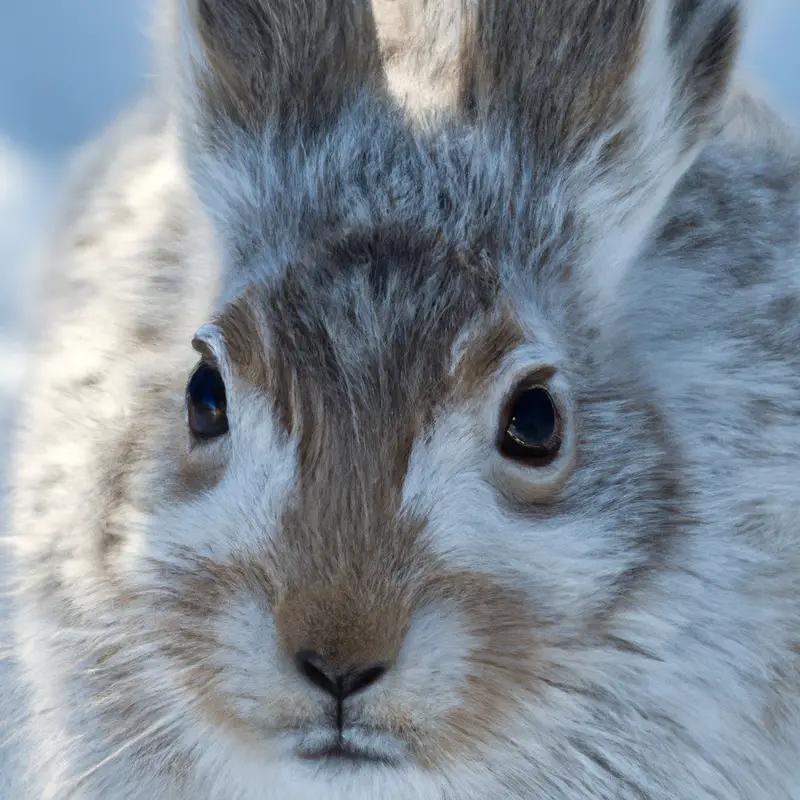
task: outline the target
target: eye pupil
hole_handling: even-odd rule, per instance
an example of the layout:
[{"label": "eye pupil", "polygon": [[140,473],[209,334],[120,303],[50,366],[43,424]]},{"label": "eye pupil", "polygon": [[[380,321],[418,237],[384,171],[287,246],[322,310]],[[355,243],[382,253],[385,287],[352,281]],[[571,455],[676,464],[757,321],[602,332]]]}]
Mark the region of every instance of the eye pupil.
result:
[{"label": "eye pupil", "polygon": [[521,460],[532,460],[550,458],[556,455],[561,445],[560,428],[561,420],[551,395],[545,388],[536,386],[523,391],[512,404],[501,448],[505,456]]},{"label": "eye pupil", "polygon": [[218,370],[212,366],[203,364],[195,371],[190,380],[187,389],[187,401],[189,425],[192,431],[198,438],[205,439],[214,438],[225,434],[228,430],[228,421],[226,411],[226,395],[224,382]]},{"label": "eye pupil", "polygon": [[555,410],[547,392],[542,389],[533,389],[523,393],[515,405],[509,427],[509,434],[521,442],[528,445],[545,445],[551,438],[555,430],[556,424]]}]

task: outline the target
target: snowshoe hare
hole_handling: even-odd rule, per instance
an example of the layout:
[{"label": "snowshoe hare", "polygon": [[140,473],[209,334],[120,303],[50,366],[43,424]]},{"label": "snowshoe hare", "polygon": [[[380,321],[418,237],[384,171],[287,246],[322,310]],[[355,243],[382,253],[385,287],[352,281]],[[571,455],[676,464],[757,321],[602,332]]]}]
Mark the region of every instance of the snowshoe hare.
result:
[{"label": "snowshoe hare", "polygon": [[743,10],[735,0],[411,0],[401,7],[363,0],[175,0],[162,19],[159,78],[147,98],[84,157],[52,254],[35,364],[26,387],[14,457],[9,549],[14,577],[13,659],[23,679],[13,730],[27,763],[25,797],[130,800],[614,800],[648,798],[777,800],[800,797],[800,162],[792,137],[720,136],[730,99]]}]

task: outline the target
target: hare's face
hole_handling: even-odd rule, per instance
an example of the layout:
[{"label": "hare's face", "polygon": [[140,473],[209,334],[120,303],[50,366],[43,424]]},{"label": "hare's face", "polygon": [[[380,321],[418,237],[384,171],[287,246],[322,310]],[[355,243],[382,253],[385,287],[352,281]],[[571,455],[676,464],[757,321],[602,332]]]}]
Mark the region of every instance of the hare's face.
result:
[{"label": "hare's face", "polygon": [[132,593],[146,604],[200,726],[243,741],[261,758],[323,781],[343,771],[395,783],[400,775],[469,774],[469,766],[517,760],[507,738],[530,742],[532,725],[545,742],[555,726],[540,709],[551,684],[572,681],[593,648],[625,646],[614,637],[614,613],[664,555],[675,526],[676,466],[661,426],[620,345],[603,364],[579,355],[567,289],[559,298],[505,279],[495,264],[503,254],[474,253],[407,229],[378,229],[344,235],[270,286],[250,288],[197,335],[201,360],[189,379],[184,410],[176,402],[171,424],[177,431],[169,465],[155,473],[148,494],[159,501],[132,549],[119,555]]},{"label": "hare's face", "polygon": [[[296,793],[399,797],[565,796],[554,772],[587,796],[602,755],[576,744],[595,726],[607,680],[598,653],[635,650],[615,622],[668,555],[681,521],[676,510],[681,463],[628,350],[615,313],[617,288],[663,202],[698,150],[722,105],[736,42],[737,3],[727,0],[631,0],[443,3],[459,35],[444,35],[433,4],[427,4],[407,67],[452,80],[438,115],[410,122],[391,94],[368,3],[185,0],[178,5],[182,129],[192,177],[218,235],[225,272],[219,316],[196,336],[202,364],[174,398],[160,442],[171,442],[147,486],[150,510],[120,547],[114,562],[131,612],[171,669],[173,697],[182,697],[182,750],[238,781],[238,796],[255,796],[260,768]],[[623,724],[611,718],[608,735],[624,741]]]}]

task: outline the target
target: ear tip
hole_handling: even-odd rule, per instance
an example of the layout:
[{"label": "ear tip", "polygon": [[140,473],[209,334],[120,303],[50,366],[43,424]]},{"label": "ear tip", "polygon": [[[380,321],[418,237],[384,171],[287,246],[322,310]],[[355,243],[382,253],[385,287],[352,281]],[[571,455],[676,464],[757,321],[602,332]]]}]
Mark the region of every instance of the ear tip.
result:
[{"label": "ear tip", "polygon": [[711,0],[702,5],[708,6],[708,13],[693,25],[695,32],[684,45],[688,52],[688,62],[683,66],[694,96],[693,105],[700,107],[713,107],[723,99],[730,87],[743,36],[743,3],[739,0]]},{"label": "ear tip", "polygon": [[712,31],[733,33],[741,30],[745,3],[741,0],[670,0],[670,43],[677,46],[708,37]]},{"label": "ear tip", "polygon": [[352,95],[362,88],[380,89],[382,66],[370,0],[176,0],[172,0],[179,9],[179,36],[184,46],[176,48],[180,71],[188,76],[187,88],[196,104],[212,118],[233,117],[237,124],[261,124],[280,115],[305,117],[316,114],[324,121],[335,116]]}]

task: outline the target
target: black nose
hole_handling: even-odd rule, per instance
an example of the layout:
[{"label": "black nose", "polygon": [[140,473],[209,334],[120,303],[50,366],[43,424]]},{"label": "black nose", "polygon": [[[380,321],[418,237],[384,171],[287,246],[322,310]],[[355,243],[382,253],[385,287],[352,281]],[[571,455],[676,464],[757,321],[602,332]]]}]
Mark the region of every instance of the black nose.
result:
[{"label": "black nose", "polygon": [[301,651],[295,657],[295,662],[299,671],[309,682],[325,691],[336,699],[340,701],[367,688],[378,681],[387,671],[386,665],[382,664],[362,665],[345,669],[332,665],[319,655],[310,651]]}]

